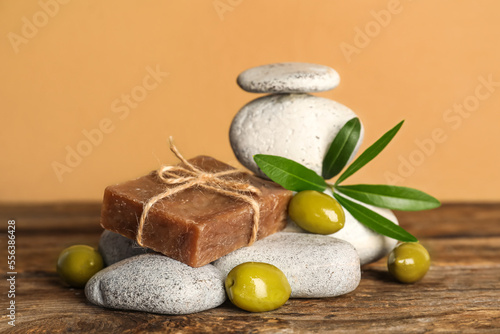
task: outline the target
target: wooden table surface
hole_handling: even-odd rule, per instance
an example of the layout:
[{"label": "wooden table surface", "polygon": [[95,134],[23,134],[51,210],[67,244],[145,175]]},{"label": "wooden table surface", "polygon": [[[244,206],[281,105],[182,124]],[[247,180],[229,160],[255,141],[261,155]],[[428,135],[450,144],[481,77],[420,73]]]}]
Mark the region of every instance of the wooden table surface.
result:
[{"label": "wooden table surface", "polygon": [[[253,314],[235,308],[228,302],[215,309],[191,315],[173,316],[121,311],[100,308],[87,302],[82,290],[64,287],[55,271],[56,260],[61,250],[73,244],[86,244],[97,246],[100,233],[99,218],[100,205],[96,203],[74,204],[32,205],[0,205],[0,217],[2,221],[0,258],[2,277],[0,296],[1,312],[0,333],[74,333],[204,332],[279,333],[369,332],[420,333],[429,331],[462,332],[483,332],[500,333],[500,204],[447,204],[436,210],[421,212],[397,212],[401,225],[418,237],[431,254],[433,265],[423,281],[410,285],[396,283],[387,273],[385,259],[363,267],[361,283],[355,291],[341,297],[318,299],[291,299],[283,307],[271,312]],[[7,252],[7,222],[10,218],[16,220],[16,271],[15,300],[16,310],[15,327],[8,325],[8,316]]]}]

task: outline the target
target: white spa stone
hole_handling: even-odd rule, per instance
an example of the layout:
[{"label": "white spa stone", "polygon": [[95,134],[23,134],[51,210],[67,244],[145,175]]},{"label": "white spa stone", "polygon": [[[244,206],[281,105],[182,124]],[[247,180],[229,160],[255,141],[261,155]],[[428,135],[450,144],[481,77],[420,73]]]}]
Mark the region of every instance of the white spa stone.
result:
[{"label": "white spa stone", "polygon": [[[243,107],[234,118],[231,125],[229,137],[232,148],[240,163],[261,177],[266,177],[260,170],[254,161],[253,156],[257,154],[277,155],[293,160],[306,166],[321,175],[323,159],[331,143],[344,124],[357,115],[345,106],[337,102],[327,99],[306,94],[277,94],[262,97],[254,100]],[[354,158],[362,142],[364,131],[362,126],[360,138],[350,160]]]},{"label": "white spa stone", "polygon": [[249,69],[243,72],[238,76],[237,81],[238,85],[245,91],[259,93],[299,93],[318,92],[330,90],[339,85],[340,78],[337,72],[331,68],[323,65],[304,63],[292,62],[290,63],[279,63],[260,66]]},{"label": "white spa stone", "polygon": [[188,314],[202,311],[217,307],[225,301],[226,297],[224,285],[225,276],[211,264],[196,269],[180,262],[159,254],[143,254],[120,261],[100,271],[89,280],[85,288],[85,293],[88,300],[93,303],[100,306],[117,309],[142,311],[154,313],[169,314]]},{"label": "white spa stone", "polygon": [[360,279],[360,268],[359,257],[352,245],[344,241],[326,236],[312,234],[279,232],[256,242],[250,246],[239,249],[217,260],[213,264],[226,276],[233,267],[245,262],[263,262],[271,264],[279,268],[286,276],[292,289],[291,298],[314,298],[338,296],[351,292],[358,286]]},{"label": "white spa stone", "polygon": [[125,259],[134,256],[147,253],[154,253],[154,251],[150,249],[139,246],[135,240],[132,240],[117,233],[106,230],[102,233],[99,243],[99,251],[103,258],[105,265],[108,266]]},{"label": "white spa stone", "polygon": [[[377,261],[387,255],[396,245],[398,241],[394,239],[384,236],[366,227],[358,221],[344,208],[345,216],[345,225],[341,230],[327,236],[347,241],[354,246],[359,256],[361,265]],[[391,210],[376,207],[351,199],[352,201],[365,206],[398,225],[398,220]],[[288,223],[283,231],[288,232],[297,232],[310,234],[298,226],[288,217]],[[331,191],[325,191],[325,193],[331,196]]]}]

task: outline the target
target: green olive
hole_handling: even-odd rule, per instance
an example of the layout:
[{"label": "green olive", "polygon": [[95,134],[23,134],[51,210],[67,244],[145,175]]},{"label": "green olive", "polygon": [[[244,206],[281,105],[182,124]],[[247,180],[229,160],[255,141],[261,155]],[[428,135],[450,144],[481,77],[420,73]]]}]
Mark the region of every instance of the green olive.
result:
[{"label": "green olive", "polygon": [[77,288],[83,288],[87,282],[92,276],[103,268],[103,261],[100,253],[90,246],[84,245],[73,245],[63,250],[59,256],[57,263],[57,272],[64,281],[71,286]]},{"label": "green olive", "polygon": [[247,262],[234,267],[229,273],[225,281],[225,288],[230,301],[239,308],[252,312],[263,312],[276,309],[283,305],[289,299],[291,292],[291,288],[286,277],[280,269],[270,264],[259,262]]},{"label": "green olive", "polygon": [[296,193],[289,203],[288,212],[289,216],[298,226],[307,231],[319,234],[331,234],[336,232],[343,228],[345,221],[345,216],[343,208],[335,199],[328,195],[317,191],[306,190]]},{"label": "green olive", "polygon": [[401,282],[406,283],[413,283],[423,278],[427,272],[430,266],[430,257],[428,252],[420,243],[401,243],[390,253],[387,261],[388,269],[392,276]]}]

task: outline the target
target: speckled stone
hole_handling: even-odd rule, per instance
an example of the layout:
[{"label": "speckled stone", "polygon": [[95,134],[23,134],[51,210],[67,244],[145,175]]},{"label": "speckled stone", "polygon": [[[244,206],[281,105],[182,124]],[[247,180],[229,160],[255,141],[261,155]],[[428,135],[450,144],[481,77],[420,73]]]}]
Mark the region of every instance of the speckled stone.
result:
[{"label": "speckled stone", "polygon": [[211,264],[198,268],[194,268],[160,254],[143,254],[120,261],[100,271],[89,280],[85,288],[85,293],[88,300],[97,305],[110,308],[126,310],[133,310],[165,314],[188,314],[202,311],[217,307],[225,301],[226,297],[224,286],[225,276]]},{"label": "speckled stone", "polygon": [[[253,160],[254,154],[265,154],[276,155],[291,159],[306,166],[321,175],[323,159],[332,141],[345,123],[357,115],[344,105],[331,100],[306,94],[279,94],[266,96],[253,100],[242,108],[233,119],[230,129],[230,143],[235,154],[240,163],[261,177],[265,177]],[[357,152],[363,139],[364,130],[362,126],[359,142],[352,155],[351,160]]]},{"label": "speckled stone", "polygon": [[238,85],[245,91],[259,93],[299,93],[318,92],[330,90],[339,85],[340,78],[337,72],[331,68],[323,65],[304,63],[279,63],[260,66],[249,69],[243,72],[238,76],[237,81]]},{"label": "speckled stone", "polygon": [[[386,256],[396,245],[398,241],[394,239],[384,236],[366,227],[352,216],[348,211],[344,209],[345,215],[345,223],[343,228],[339,231],[328,236],[346,241],[353,245],[358,253],[361,265],[374,262]],[[376,207],[350,199],[356,202],[367,207],[398,225],[398,220],[391,210]],[[288,232],[297,232],[308,233],[299,227],[289,218],[288,223],[283,231]],[[325,193],[331,195],[331,192],[325,191]]]},{"label": "speckled stone", "polygon": [[316,298],[337,296],[351,292],[358,286],[360,279],[360,267],[359,258],[353,246],[347,242],[326,236],[312,234],[279,232],[273,235],[258,241],[251,246],[242,248],[216,260],[213,264],[226,275],[237,265],[246,262],[265,262],[276,266],[285,274],[292,288],[291,298]]},{"label": "speckled stone", "polygon": [[151,249],[140,247],[135,241],[116,233],[106,230],[102,234],[99,243],[99,251],[103,258],[105,265],[108,266],[127,258],[138,255],[148,253],[155,253]]}]

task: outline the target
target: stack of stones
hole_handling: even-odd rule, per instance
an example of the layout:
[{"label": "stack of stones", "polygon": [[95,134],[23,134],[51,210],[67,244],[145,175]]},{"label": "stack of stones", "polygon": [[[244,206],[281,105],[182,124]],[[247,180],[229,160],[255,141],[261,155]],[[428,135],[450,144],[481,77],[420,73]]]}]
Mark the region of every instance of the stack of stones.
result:
[{"label": "stack of stones", "polygon": [[[382,236],[366,228],[345,211],[346,221],[343,229],[329,236],[310,234],[302,230],[290,221],[285,230],[258,241],[251,246],[242,248],[200,268],[194,268],[139,246],[134,241],[113,232],[105,231],[100,238],[99,249],[107,267],[89,280],[85,289],[86,297],[94,304],[111,308],[167,314],[188,314],[217,307],[225,301],[224,280],[230,270],[238,264],[251,261],[270,263],[281,269],[287,277],[292,289],[291,298],[315,298],[339,296],[353,291],[358,285],[361,277],[360,266],[377,260],[386,255],[395,245],[396,241]],[[321,174],[322,160],[332,140],[345,123],[356,116],[350,109],[332,100],[313,96],[307,93],[325,91],[335,88],[340,80],[337,72],[327,66],[299,63],[282,63],[251,68],[238,76],[238,83],[245,91],[271,94],[256,99],[244,106],[234,118],[230,131],[230,141],[235,154],[241,163],[256,174],[265,177],[253,161],[253,154],[273,154],[294,160]],[[396,219],[390,210],[370,207],[375,211],[396,223]],[[363,140],[361,135],[356,151]]]},{"label": "stack of stones", "polygon": [[[242,89],[249,92],[269,94],[251,101],[240,110],[233,120],[230,130],[230,140],[233,151],[240,163],[259,176],[266,178],[253,160],[255,154],[267,154],[281,156],[295,161],[313,170],[321,176],[322,162],[332,141],[346,122],[357,116],[351,109],[335,101],[311,95],[308,93],[328,91],[338,86],[341,78],[334,69],[322,65],[302,63],[278,63],[251,68],[241,73],[236,81]],[[348,211],[344,210],[346,214],[346,220],[344,228],[330,236],[350,242],[357,249],[362,265],[373,262],[383,257],[391,251],[396,244],[396,240],[381,235],[367,228],[356,220]],[[391,211],[366,205],[371,209],[397,224],[397,219]],[[364,132],[362,126],[358,143],[350,159],[352,162],[362,142]],[[285,231],[305,232],[290,221]]]}]

